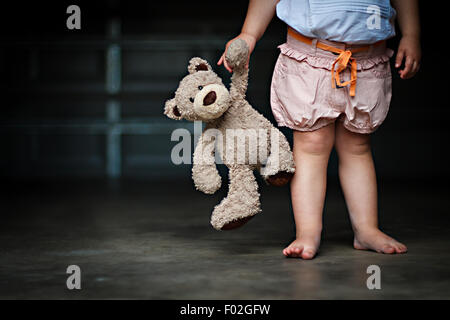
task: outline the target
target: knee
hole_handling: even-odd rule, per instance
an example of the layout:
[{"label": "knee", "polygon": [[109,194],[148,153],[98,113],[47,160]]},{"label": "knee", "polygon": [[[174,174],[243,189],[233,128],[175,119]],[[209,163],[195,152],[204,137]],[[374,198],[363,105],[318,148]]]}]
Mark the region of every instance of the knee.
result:
[{"label": "knee", "polygon": [[370,137],[369,135],[365,134],[352,133],[348,132],[348,133],[336,136],[335,146],[336,150],[339,155],[363,155],[371,152]]},{"label": "knee", "polygon": [[297,133],[300,135],[296,142],[297,142],[299,150],[305,153],[316,155],[327,155],[330,153],[334,143],[334,135],[329,132],[317,130],[317,131]]}]

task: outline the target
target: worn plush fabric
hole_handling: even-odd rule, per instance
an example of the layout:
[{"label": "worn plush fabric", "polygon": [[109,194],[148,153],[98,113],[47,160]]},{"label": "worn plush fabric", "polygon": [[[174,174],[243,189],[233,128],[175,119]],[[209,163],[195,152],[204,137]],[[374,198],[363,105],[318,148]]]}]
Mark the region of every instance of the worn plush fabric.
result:
[{"label": "worn plush fabric", "polygon": [[387,39],[395,35],[395,26],[394,22],[396,14],[395,10],[391,5],[389,0],[282,0],[276,6],[277,16],[288,25],[305,36],[333,41],[357,44],[368,44]]},{"label": "worn plush fabric", "polygon": [[[271,92],[271,105],[274,116],[279,126],[284,126],[301,131],[314,131],[339,119],[348,130],[359,133],[370,133],[376,130],[383,122],[388,112],[391,98],[391,86],[392,80],[389,59],[393,54],[392,50],[386,48],[385,44],[370,47],[368,51],[360,52],[353,55],[357,62],[357,69],[356,96],[350,97],[348,87],[332,88],[331,81],[331,67],[337,56],[333,53],[316,48],[315,44],[308,45],[293,38],[288,35],[287,42],[279,46],[281,51],[273,73]],[[347,81],[350,77],[350,67],[341,73],[341,81]],[[322,41],[327,44],[344,50],[345,44]]]},{"label": "worn plush fabric", "polygon": [[206,125],[194,151],[192,174],[195,186],[199,190],[207,194],[215,193],[222,186],[222,180],[217,169],[215,155],[216,151],[222,162],[229,168],[229,183],[228,194],[215,208],[211,216],[211,223],[214,228],[220,230],[236,228],[261,211],[258,185],[254,175],[254,170],[258,170],[267,183],[277,185],[286,184],[295,171],[293,156],[287,139],[271,122],[251,106],[245,98],[248,81],[248,71],[245,67],[248,54],[248,47],[244,40],[238,39],[229,46],[226,57],[229,64],[234,70],[229,91],[206,61],[197,57],[191,59],[188,68],[189,74],[181,81],[174,98],[166,101],[164,113],[170,118],[179,120],[204,121]]}]

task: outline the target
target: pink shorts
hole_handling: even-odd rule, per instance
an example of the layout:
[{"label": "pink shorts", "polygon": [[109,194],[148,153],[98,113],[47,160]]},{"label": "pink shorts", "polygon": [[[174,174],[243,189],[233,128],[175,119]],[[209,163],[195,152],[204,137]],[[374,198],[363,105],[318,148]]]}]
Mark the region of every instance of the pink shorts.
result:
[{"label": "pink shorts", "polygon": [[[369,50],[356,53],[352,55],[357,61],[357,70],[356,93],[354,97],[349,95],[349,86],[332,88],[331,75],[332,65],[338,55],[315,47],[316,39],[311,46],[301,42],[288,35],[287,42],[279,46],[281,51],[274,70],[271,88],[271,105],[273,114],[279,126],[284,126],[301,131],[313,131],[325,126],[339,119],[348,130],[359,133],[370,133],[376,130],[386,118],[390,105],[392,86],[392,78],[389,60],[394,51],[386,48],[385,43],[375,46],[371,45]],[[340,75],[341,83],[350,79],[350,65]],[[337,48],[345,49],[345,44],[320,40],[324,43]]]}]

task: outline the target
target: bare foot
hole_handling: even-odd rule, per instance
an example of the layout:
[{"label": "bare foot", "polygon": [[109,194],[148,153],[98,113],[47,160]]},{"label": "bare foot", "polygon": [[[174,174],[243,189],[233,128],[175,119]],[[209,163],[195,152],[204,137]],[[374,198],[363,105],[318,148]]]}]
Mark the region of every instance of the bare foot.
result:
[{"label": "bare foot", "polygon": [[372,229],[366,230],[355,233],[354,242],[354,248],[360,250],[371,250],[375,251],[379,253],[391,254],[400,253],[407,253],[407,247],[403,244],[390,237],[378,229],[374,228]]},{"label": "bare foot", "polygon": [[320,243],[320,238],[321,232],[319,231],[317,232],[312,232],[304,233],[290,244],[290,245],[283,250],[283,254],[287,257],[300,258],[308,260],[314,258],[318,250]]}]

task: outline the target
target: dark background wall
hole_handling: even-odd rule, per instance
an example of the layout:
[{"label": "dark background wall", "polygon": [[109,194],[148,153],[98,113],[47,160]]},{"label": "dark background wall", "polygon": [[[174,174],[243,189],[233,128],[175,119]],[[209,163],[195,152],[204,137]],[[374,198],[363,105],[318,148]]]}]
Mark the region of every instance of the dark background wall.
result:
[{"label": "dark background wall", "polygon": [[[171,97],[179,81],[186,73],[187,62],[191,56],[202,56],[214,64],[220,56],[226,41],[238,34],[246,13],[247,1],[152,1],[43,1],[26,4],[2,4],[0,22],[0,88],[1,96],[0,145],[1,149],[0,170],[2,176],[11,178],[36,177],[160,177],[189,176],[190,165],[174,166],[170,160],[170,150],[176,142],[169,141],[172,130],[181,126],[193,130],[192,123],[169,120],[162,115],[165,100]],[[450,176],[447,154],[450,112],[448,100],[448,50],[435,40],[441,35],[445,37],[445,24],[448,19],[422,2],[421,10],[423,30],[423,60],[421,72],[412,80],[403,81],[394,73],[394,94],[389,115],[385,123],[373,136],[374,150],[378,171],[382,176],[403,179],[430,178],[444,180]],[[253,106],[273,121],[269,103],[269,90],[272,70],[278,54],[276,46],[285,40],[285,25],[275,18],[252,56],[248,98]],[[66,7],[72,3],[81,6],[81,30],[67,30],[66,25]],[[229,74],[221,67],[215,69],[228,84]],[[329,173],[336,175],[336,162],[334,154]],[[389,41],[390,47],[397,48],[398,37]],[[291,132],[283,130],[290,138]]]}]

